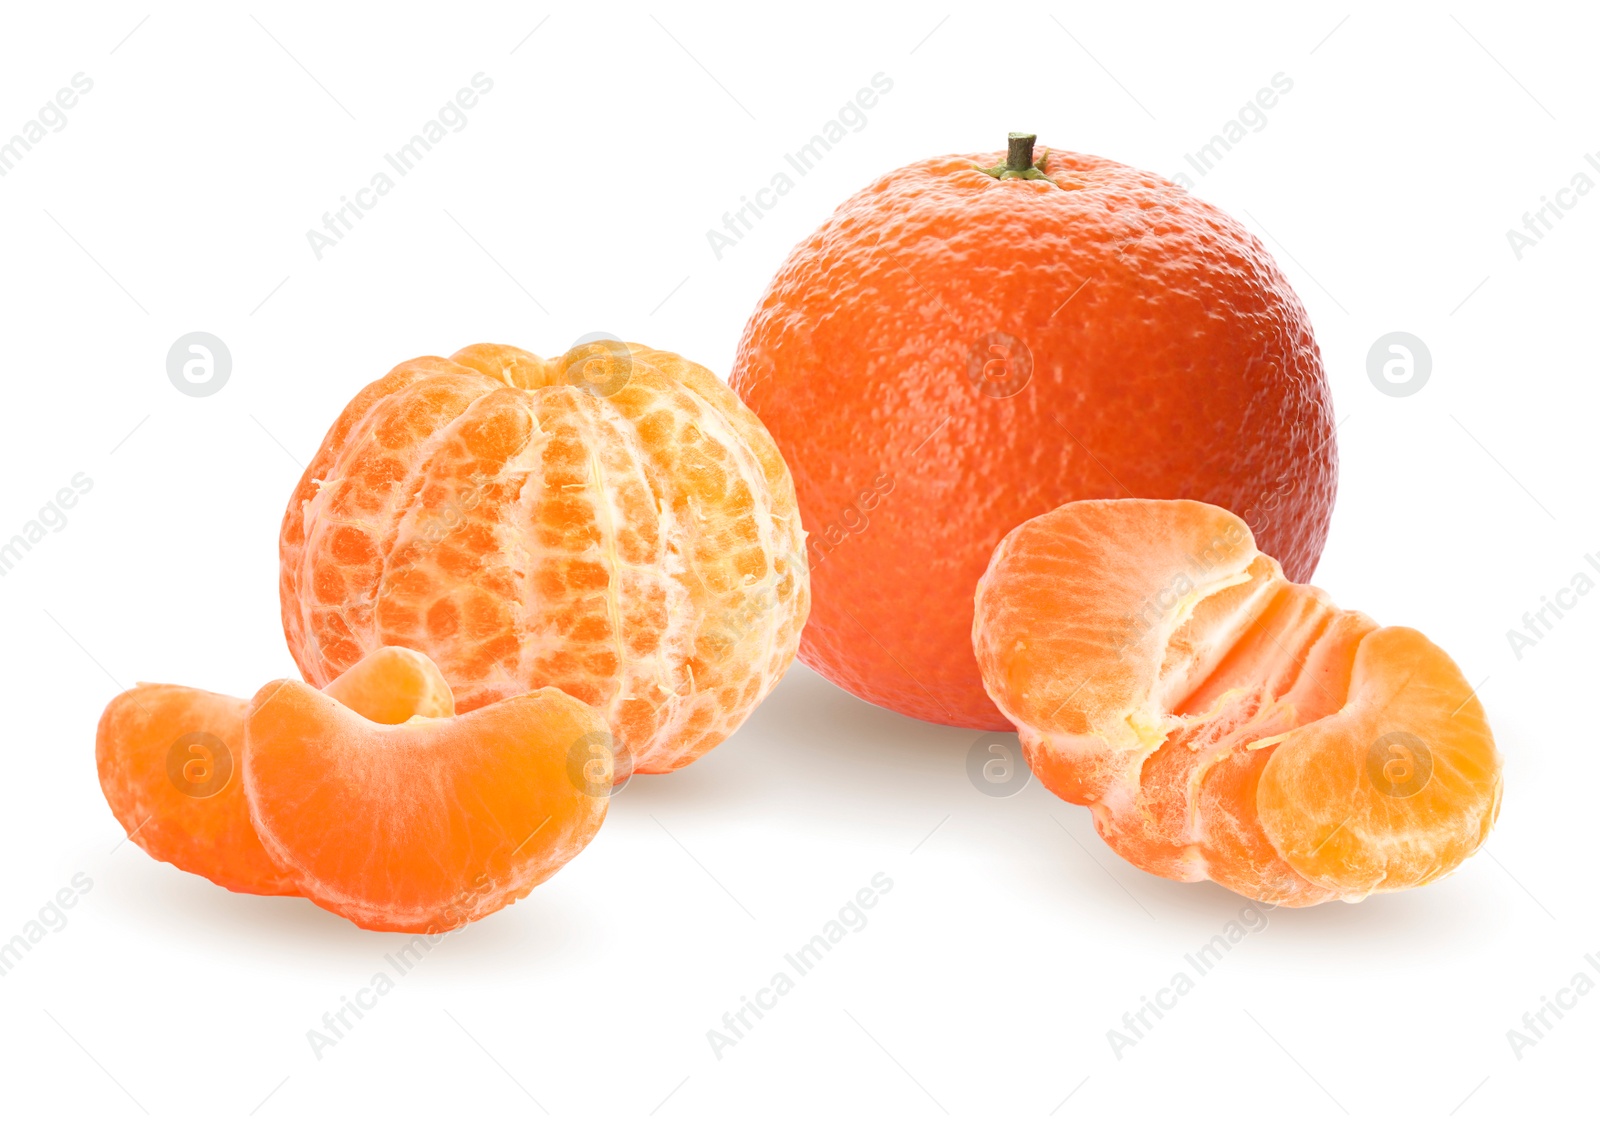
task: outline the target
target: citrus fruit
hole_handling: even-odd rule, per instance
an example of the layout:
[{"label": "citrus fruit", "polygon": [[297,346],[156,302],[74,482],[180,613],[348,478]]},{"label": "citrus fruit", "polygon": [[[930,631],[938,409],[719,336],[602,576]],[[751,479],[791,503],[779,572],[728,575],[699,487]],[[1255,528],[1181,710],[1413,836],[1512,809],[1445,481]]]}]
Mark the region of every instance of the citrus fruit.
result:
[{"label": "citrus fruit", "polygon": [[402,723],[415,716],[446,718],[455,714],[453,695],[437,665],[425,654],[400,646],[386,646],[370,653],[326,686],[323,692],[373,722],[391,724]]},{"label": "citrus fruit", "polygon": [[178,685],[141,683],[113,699],[100,718],[96,744],[97,764],[102,792],[130,839],[154,858],[209,879],[232,891],[257,894],[295,894],[294,881],[268,858],[250,824],[238,775],[247,700]]},{"label": "citrus fruit", "polygon": [[1031,136],[1013,135],[1011,153],[944,156],[917,162],[883,176],[844,203],[781,266],[744,331],[729,383],[763,419],[790,466],[810,540],[814,608],[799,653],[807,665],[864,699],[928,721],[985,729],[1008,726],[985,694],[970,644],[973,589],[999,539],[1017,524],[1075,499],[1112,497],[1195,498],[1246,516],[1292,580],[1307,580],[1324,544],[1337,481],[1331,400],[1307,314],[1261,243],[1229,216],[1164,179],[1103,158],[1061,151],[1033,152]]},{"label": "citrus fruit", "polygon": [[[247,700],[178,685],[141,683],[110,701],[99,722],[96,744],[97,769],[103,793],[129,838],[153,857],[238,892],[261,894],[298,894],[297,882],[265,853],[248,817],[241,779]],[[451,715],[450,692],[437,668],[424,656],[400,647],[377,650],[327,687],[327,693],[376,721],[402,721],[414,715]]]},{"label": "citrus fruit", "polygon": [[1194,500],[1075,501],[1020,525],[999,543],[976,591],[972,643],[991,698],[1017,728],[1030,766],[1052,792],[1092,809],[1098,832],[1121,856],[1152,873],[1180,880],[1210,879],[1254,899],[1296,907],[1411,887],[1442,877],[1478,848],[1497,817],[1502,788],[1500,759],[1478,698],[1451,658],[1415,629],[1379,626],[1361,613],[1339,609],[1321,589],[1288,581],[1276,560],[1259,551],[1247,524],[1224,509]]},{"label": "citrus fruit", "polygon": [[331,428],[288,503],[281,530],[281,604],[288,645],[307,681],[321,687],[378,646],[397,643],[423,651],[439,663],[463,712],[536,687],[557,687],[600,709],[618,742],[618,774],[666,772],[692,761],[732,732],[778,681],[793,656],[810,601],[800,524],[789,473],[761,422],[709,371],[674,354],[614,341],[583,344],[550,361],[510,346],[473,345],[452,356],[409,360],[358,393]]},{"label": "citrus fruit", "polygon": [[310,900],[368,929],[433,933],[451,930],[519,899],[569,861],[592,839],[604,817],[612,783],[612,755],[601,714],[555,688],[510,696],[463,715],[440,718],[418,716],[393,724],[374,722],[302,682],[284,679],[264,686],[251,702],[245,724],[244,791],[252,821],[268,854]]}]

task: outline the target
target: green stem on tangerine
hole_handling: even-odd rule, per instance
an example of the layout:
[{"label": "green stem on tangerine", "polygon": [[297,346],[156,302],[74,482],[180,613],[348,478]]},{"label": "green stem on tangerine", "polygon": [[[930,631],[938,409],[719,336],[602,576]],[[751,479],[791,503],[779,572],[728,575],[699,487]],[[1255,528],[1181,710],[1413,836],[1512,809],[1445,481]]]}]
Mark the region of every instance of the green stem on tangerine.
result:
[{"label": "green stem on tangerine", "polygon": [[1008,133],[1008,154],[1006,166],[1011,171],[1025,171],[1033,167],[1033,148],[1037,140],[1036,134]]},{"label": "green stem on tangerine", "polygon": [[1008,151],[1005,163],[991,168],[978,167],[984,172],[998,179],[1023,179],[1028,180],[1047,179],[1044,168],[1048,155],[1048,149],[1042,150],[1036,160],[1033,152],[1037,137],[1034,133],[1008,133]]}]

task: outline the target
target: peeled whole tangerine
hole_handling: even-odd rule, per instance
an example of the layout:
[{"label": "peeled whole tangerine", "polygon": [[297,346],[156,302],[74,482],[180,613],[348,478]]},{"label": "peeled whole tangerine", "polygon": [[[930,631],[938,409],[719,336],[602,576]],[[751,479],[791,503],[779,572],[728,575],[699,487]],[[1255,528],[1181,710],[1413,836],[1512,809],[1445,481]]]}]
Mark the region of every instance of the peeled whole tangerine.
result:
[{"label": "peeled whole tangerine", "polygon": [[[141,683],[113,699],[101,716],[96,741],[97,769],[104,796],[131,839],[153,857],[240,893],[273,895],[299,894],[296,879],[267,856],[249,819],[241,779],[247,700],[179,685]],[[450,689],[429,658],[406,648],[390,647],[371,653],[328,686],[326,693],[376,722],[403,721],[415,715],[446,717],[454,713]]]},{"label": "peeled whole tangerine", "polygon": [[440,664],[463,711],[539,687],[557,687],[600,709],[618,740],[619,772],[661,773],[686,765],[727,737],[777,683],[794,656],[810,603],[803,537],[790,474],[761,421],[711,371],[669,352],[600,340],[548,360],[514,347],[485,344],[405,362],[357,394],[332,426],[289,502],[281,528],[281,606],[287,642],[306,681],[321,687],[377,646],[399,643],[424,651]]},{"label": "peeled whole tangerine", "polygon": [[366,929],[428,933],[450,931],[520,899],[573,858],[592,839],[604,819],[613,780],[611,741],[600,713],[553,687],[504,698],[463,715],[382,724],[362,717],[330,696],[296,680],[266,684],[251,702],[245,725],[243,781],[250,817],[268,857],[293,878],[301,895]]},{"label": "peeled whole tangerine", "polygon": [[1123,500],[1072,502],[1018,526],[1000,542],[977,589],[972,642],[991,698],[1018,730],[1030,765],[1045,785],[1066,800],[1091,807],[1099,835],[1125,859],[1154,874],[1185,881],[1209,879],[1251,898],[1292,907],[1418,886],[1447,874],[1481,845],[1498,813],[1502,790],[1500,759],[1480,703],[1452,659],[1413,628],[1380,627],[1363,614],[1338,609],[1321,589],[1286,581],[1277,561],[1258,551],[1246,523],[1226,510],[1197,501]]}]

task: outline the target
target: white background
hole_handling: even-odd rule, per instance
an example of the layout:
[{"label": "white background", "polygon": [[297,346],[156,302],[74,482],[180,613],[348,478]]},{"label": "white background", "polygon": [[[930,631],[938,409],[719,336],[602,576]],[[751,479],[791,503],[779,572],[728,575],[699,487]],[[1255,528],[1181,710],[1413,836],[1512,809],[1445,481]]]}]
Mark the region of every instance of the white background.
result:
[{"label": "white background", "polygon": [[[888,8],[811,4],[692,7],[225,6],[10,5],[0,28],[0,138],[18,129],[78,71],[94,88],[0,183],[0,322],[4,327],[0,542],[81,471],[94,487],[0,584],[7,742],[0,805],[0,937],[10,937],[80,871],[94,888],[0,983],[0,1110],[7,1125],[315,1126],[508,1119],[516,1124],[807,1125],[1267,1123],[1492,1126],[1591,1110],[1600,992],[1586,997],[1518,1060],[1506,1037],[1600,950],[1594,883],[1596,594],[1518,658],[1506,634],[1600,552],[1594,508],[1596,192],[1518,260],[1505,236],[1600,150],[1591,15],[1576,6],[1091,5]],[[180,682],[242,695],[293,670],[277,620],[276,528],[300,469],[347,398],[399,361],[487,339],[554,354],[596,329],[681,352],[726,374],[744,321],[781,258],[841,200],[880,173],[933,153],[1000,149],[1008,129],[1171,175],[1279,71],[1294,88],[1195,188],[1262,236],[1312,313],[1340,420],[1340,497],[1317,582],[1348,606],[1429,632],[1477,683],[1507,763],[1504,814],[1485,850],[1432,889],[1272,915],[1119,1061],[1105,1036],[1243,907],[1237,895],[1140,874],[1097,841],[1087,815],[1031,784],[1012,798],[986,797],[967,778],[972,733],[917,723],[856,701],[799,666],[733,740],[686,771],[626,787],[593,847],[530,898],[446,941],[319,1061],[304,1035],[379,970],[404,937],[365,933],[303,901],[235,896],[126,846],[95,781],[92,733],[105,701],[137,680]],[[706,1034],[879,871],[895,884],[870,917],[719,1062]],[[319,262],[305,237],[478,71],[495,83],[467,120]],[[704,236],[880,71],[894,88],[749,236],[717,260]],[[1431,347],[1432,378],[1416,396],[1387,396],[1367,378],[1367,349],[1391,330],[1414,332]],[[234,370],[216,396],[186,397],[166,377],[168,346],[197,329],[228,343]]]}]

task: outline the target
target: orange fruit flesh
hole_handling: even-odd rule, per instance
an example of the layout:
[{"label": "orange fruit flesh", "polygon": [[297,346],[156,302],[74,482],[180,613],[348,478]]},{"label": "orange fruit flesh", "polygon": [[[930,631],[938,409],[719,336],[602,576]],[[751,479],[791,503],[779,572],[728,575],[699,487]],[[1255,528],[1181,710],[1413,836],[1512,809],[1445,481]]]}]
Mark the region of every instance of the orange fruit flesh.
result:
[{"label": "orange fruit flesh", "polygon": [[[270,860],[251,826],[239,778],[247,700],[177,685],[141,683],[114,698],[100,717],[96,743],[98,776],[108,804],[130,838],[151,856],[237,892],[268,895],[297,894],[294,879]],[[177,763],[175,774],[168,771],[169,761]]]},{"label": "orange fruit flesh", "polygon": [[[113,699],[101,716],[96,740],[97,768],[104,796],[131,839],[153,857],[238,892],[257,894],[299,894],[296,879],[268,856],[249,820],[241,779],[248,700],[177,685],[141,683]],[[427,657],[405,648],[383,648],[363,659],[328,688],[328,693],[375,721],[403,721],[415,715],[451,715],[450,691],[442,675]]]},{"label": "orange fruit flesh", "polygon": [[[1501,790],[1499,761],[1486,719],[1475,697],[1451,659],[1411,628],[1382,628],[1367,636],[1357,653],[1352,680],[1354,692],[1345,708],[1288,736],[1267,766],[1257,795],[1263,824],[1275,848],[1297,871],[1320,884],[1342,891],[1388,890],[1426,883],[1446,872],[1483,842],[1497,816]],[[1387,784],[1373,790],[1373,779]],[[1424,740],[1419,749],[1411,736]]]},{"label": "orange fruit flesh", "polygon": [[1321,589],[1286,582],[1275,560],[1259,553],[1244,522],[1220,508],[1188,501],[1118,500],[1072,503],[1020,526],[1001,542],[978,590],[973,643],[991,695],[1020,731],[1029,760],[1045,785],[1069,800],[1093,807],[1098,832],[1118,853],[1149,872],[1182,880],[1210,879],[1258,900],[1296,906],[1425,884],[1454,868],[1483,841],[1497,813],[1501,788],[1499,758],[1480,704],[1450,658],[1414,629],[1380,628],[1363,614],[1338,609]]},{"label": "orange fruit flesh", "polygon": [[480,343],[446,358],[417,358],[364,389],[335,423],[290,503],[283,526],[281,592],[287,642],[308,682],[322,686],[379,644],[405,644],[426,652],[445,670],[463,712],[534,688],[557,687],[602,710],[627,757],[618,772],[664,773],[692,761],[731,733],[775,685],[794,655],[809,605],[803,539],[787,469],[761,423],[712,373],[680,357],[635,344],[588,343],[550,361],[513,347]]},{"label": "orange fruit flesh", "polygon": [[370,721],[383,724],[403,723],[415,716],[447,718],[456,714],[453,694],[441,671],[427,655],[408,648],[389,646],[372,652],[325,687],[323,692]]},{"label": "orange fruit flesh", "polygon": [[250,813],[269,856],[297,879],[302,895],[367,929],[435,933],[450,930],[511,903],[560,868],[588,843],[603,821],[611,783],[611,762],[604,721],[595,710],[555,688],[513,696],[452,719],[415,718],[396,725],[376,724],[301,682],[285,680],[266,685],[252,701],[246,725],[245,791]]}]

